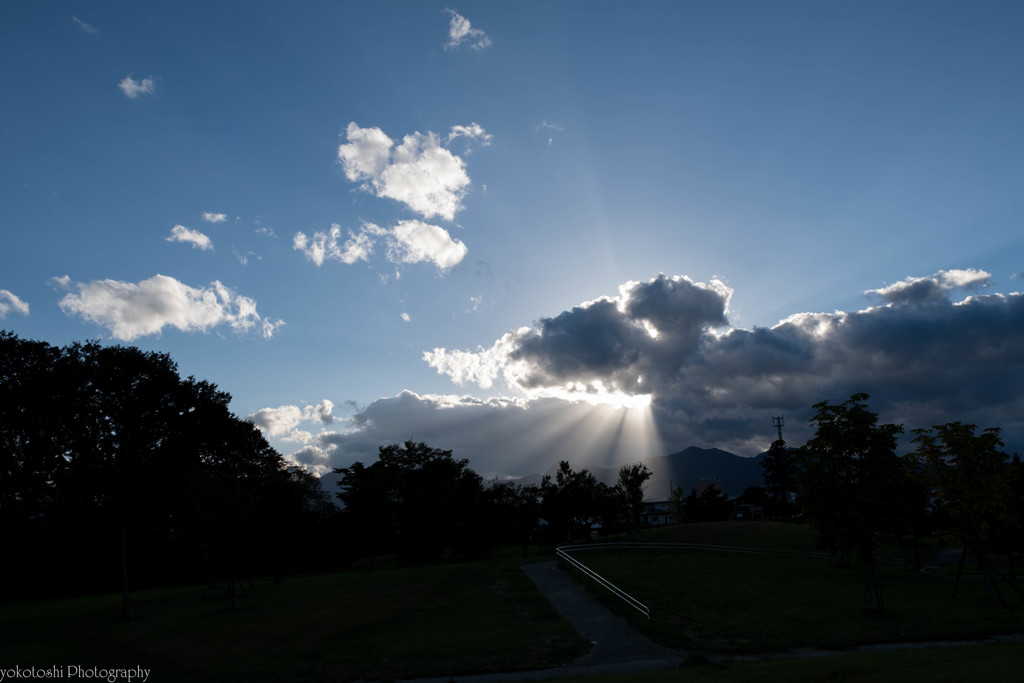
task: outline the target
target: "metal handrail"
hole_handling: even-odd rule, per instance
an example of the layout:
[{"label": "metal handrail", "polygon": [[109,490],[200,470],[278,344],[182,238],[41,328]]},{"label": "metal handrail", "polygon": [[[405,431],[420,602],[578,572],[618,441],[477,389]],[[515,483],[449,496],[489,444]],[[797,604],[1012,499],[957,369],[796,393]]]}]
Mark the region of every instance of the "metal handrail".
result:
[{"label": "metal handrail", "polygon": [[581,562],[570,555],[568,551],[579,546],[565,546],[556,549],[557,555],[610,591],[617,597],[621,599],[632,607],[646,616],[649,622],[651,619],[651,611],[649,607],[637,599],[616,586],[611,582],[598,574]]},{"label": "metal handrail", "polygon": [[[620,548],[655,549],[688,550],[726,552],[749,554],[771,555],[817,559],[826,559],[833,556],[829,553],[821,552],[795,551],[737,546],[729,546],[689,543],[656,543],[616,542],[608,543],[586,544],[563,546],[559,549],[575,552],[587,550],[602,550]],[[894,557],[883,556],[873,558],[876,562],[886,564],[902,564],[904,560]]]},{"label": "metal handrail", "polygon": [[[569,553],[574,552],[623,548],[685,550],[727,552],[822,559],[830,557],[829,553],[817,552],[795,551],[688,543],[616,543],[604,543],[560,546],[556,548],[556,555],[576,568],[605,588],[651,620],[651,609],[646,605],[591,569]],[[882,563],[902,563],[901,559],[889,557],[876,557],[874,561]]]}]

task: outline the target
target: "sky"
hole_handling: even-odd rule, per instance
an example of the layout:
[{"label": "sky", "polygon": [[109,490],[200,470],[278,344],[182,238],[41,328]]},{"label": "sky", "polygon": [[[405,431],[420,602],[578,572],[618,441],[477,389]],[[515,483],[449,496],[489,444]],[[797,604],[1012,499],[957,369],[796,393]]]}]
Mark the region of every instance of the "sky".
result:
[{"label": "sky", "polygon": [[93,340],[171,354],[181,374],[214,382],[286,458],[318,474],[375,458],[378,446],[412,439],[452,451],[486,477],[540,473],[559,460],[605,467],[700,445],[755,456],[776,438],[771,417],[783,415],[787,442],[804,443],[815,404],[865,392],[881,420],[917,429],[956,420],[1001,429],[1009,451],[1024,451],[1024,45],[1024,4],[1017,2],[831,2],[827,1],[551,2],[83,2],[0,2],[0,329],[57,345]]}]

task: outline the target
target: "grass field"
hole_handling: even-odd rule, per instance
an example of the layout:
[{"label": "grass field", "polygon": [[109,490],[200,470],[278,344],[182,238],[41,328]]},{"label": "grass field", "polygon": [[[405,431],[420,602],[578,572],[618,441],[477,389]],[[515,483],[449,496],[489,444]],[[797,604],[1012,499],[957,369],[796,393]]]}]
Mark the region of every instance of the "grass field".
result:
[{"label": "grass field", "polygon": [[[878,615],[860,610],[863,587],[863,570],[859,566],[841,567],[833,560],[661,550],[609,550],[578,553],[579,560],[653,609],[650,624],[634,610],[610,597],[605,600],[660,642],[683,648],[725,653],[766,652],[806,647],[843,648],[870,643],[904,642],[978,637],[1024,630],[1024,609],[1020,596],[1007,589],[1007,605],[983,597],[981,582],[975,575],[963,578],[956,600],[951,599],[954,577],[949,573],[921,574],[892,565],[878,565],[877,571],[884,590],[886,611]],[[703,543],[805,551],[814,549],[813,532],[805,527],[759,522],[682,525],[648,532],[636,538],[646,541]]]},{"label": "grass field", "polygon": [[[724,545],[806,552],[816,552],[816,534],[813,529],[804,525],[776,522],[735,520],[726,522],[683,524],[678,524],[648,529],[628,537],[628,540],[662,543],[690,543]],[[620,536],[617,540],[627,540],[626,536]]]},{"label": "grass field", "polygon": [[0,667],[98,666],[107,668],[141,666],[152,669],[151,681],[290,681],[379,679],[551,667],[586,652],[588,645],[554,611],[513,561],[493,561],[430,567],[355,571],[293,579],[280,584],[259,581],[232,609],[223,592],[193,588],[143,592],[134,596],[135,620],[120,621],[120,595],[0,606]]},{"label": "grass field", "polygon": [[676,681],[739,683],[814,683],[827,682],[840,683],[1002,683],[1020,679],[1021,663],[1024,659],[1024,643],[1000,643],[973,646],[833,655],[828,657],[783,659],[751,662],[743,661],[709,662],[697,658],[677,670],[630,674],[598,675],[558,680],[562,681],[585,680],[589,683],[672,683]]},{"label": "grass field", "polygon": [[[138,592],[134,596],[135,620],[121,621],[119,594],[0,606],[0,668],[65,665],[151,668],[151,681],[320,681],[381,680],[553,667],[584,653],[589,646],[552,609],[519,567],[518,551],[490,561],[414,568],[390,566],[289,579],[280,584],[259,580],[232,608],[223,591],[194,587]],[[861,575],[857,569],[842,569],[829,560],[663,552],[587,554],[587,559],[654,607],[654,623],[637,625],[662,642],[726,656],[812,646],[842,648],[860,643],[960,638],[1024,631],[1024,608],[1019,597],[1007,591],[1009,607],[982,598],[978,580],[966,578],[957,601],[950,600],[952,575],[918,575],[895,567],[881,569],[889,612],[878,617],[860,611]],[[711,663],[695,660],[681,671],[603,679],[610,681],[728,680],[733,681],[880,681],[1013,680],[1024,655],[1024,645],[1014,643],[942,650],[848,654],[821,659]],[[805,527],[760,522],[679,525],[645,532],[618,540],[729,545],[813,551],[815,534]]]}]

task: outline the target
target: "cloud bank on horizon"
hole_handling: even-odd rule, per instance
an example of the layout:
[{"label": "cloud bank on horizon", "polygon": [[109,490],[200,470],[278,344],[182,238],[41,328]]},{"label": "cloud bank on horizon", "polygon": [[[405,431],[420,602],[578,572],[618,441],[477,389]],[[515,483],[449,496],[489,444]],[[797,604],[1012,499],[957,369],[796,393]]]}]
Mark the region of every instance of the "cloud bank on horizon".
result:
[{"label": "cloud bank on horizon", "polygon": [[[806,420],[814,402],[841,402],[854,393],[867,392],[880,418],[914,428],[954,421],[1001,427],[1010,446],[1024,446],[1024,398],[1017,389],[1024,379],[1024,294],[976,293],[991,287],[989,272],[965,268],[910,278],[863,294],[875,304],[854,312],[794,313],[770,328],[731,328],[727,318],[732,290],[720,280],[699,284],[682,275],[622,284],[618,296],[604,297],[505,334],[490,347],[469,351],[438,348],[423,353],[423,360],[457,384],[472,383],[485,388],[503,387],[507,395],[484,400],[464,396],[403,394],[378,401],[345,420],[345,430],[301,434],[305,445],[290,457],[322,472],[374,457],[377,444],[402,441],[409,432],[453,446],[482,472],[522,475],[551,464],[554,452],[582,463],[593,457],[606,466],[646,451],[659,455],[694,444],[722,447],[747,456],[765,450],[773,437],[769,419],[777,411]],[[646,435],[650,443],[587,443],[571,425],[587,424],[583,416],[597,406],[608,415],[649,409],[654,429]],[[649,407],[629,407],[622,397],[649,395]],[[253,419],[266,430],[272,424],[258,414]],[[552,422],[565,427],[551,433]]]}]

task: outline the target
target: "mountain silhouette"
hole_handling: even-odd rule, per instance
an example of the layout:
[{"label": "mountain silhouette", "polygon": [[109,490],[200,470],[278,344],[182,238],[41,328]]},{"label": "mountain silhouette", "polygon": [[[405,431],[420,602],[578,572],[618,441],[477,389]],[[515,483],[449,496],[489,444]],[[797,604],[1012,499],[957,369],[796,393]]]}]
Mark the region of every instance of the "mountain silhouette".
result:
[{"label": "mountain silhouette", "polygon": [[[645,486],[645,499],[667,498],[671,492],[670,487],[682,487],[684,495],[696,487],[697,478],[717,476],[725,493],[731,497],[740,496],[748,486],[763,486],[763,471],[760,465],[765,453],[752,457],[742,457],[721,449],[691,446],[675,453],[648,458],[641,461],[651,470],[652,476]],[[573,468],[577,471],[585,467],[600,481],[609,485],[616,485],[619,467],[610,468],[575,464]],[[334,498],[340,476],[330,471],[321,477],[321,486]],[[521,485],[540,484],[543,475],[538,473],[511,479]],[[552,464],[545,473],[554,477],[558,462]]]},{"label": "mountain silhouette", "polygon": [[652,477],[647,483],[646,498],[660,498],[670,496],[670,487],[682,488],[684,494],[688,494],[696,485],[698,478],[715,476],[720,480],[722,489],[730,497],[740,496],[747,487],[763,485],[763,471],[760,465],[765,453],[752,458],[739,456],[717,448],[706,449],[692,446],[670,455],[648,458],[642,462],[652,471]]},{"label": "mountain silhouette", "polygon": [[[667,498],[673,488],[682,487],[685,496],[695,487],[699,477],[717,477],[724,492],[731,497],[740,496],[748,486],[763,486],[763,471],[760,464],[766,454],[762,453],[755,457],[742,457],[721,449],[690,446],[684,450],[663,456],[655,456],[641,461],[653,474],[645,486],[645,499]],[[617,481],[619,468],[608,468],[596,466],[574,465],[575,471],[585,467],[601,482],[613,486]],[[515,480],[522,484],[540,484],[542,474],[531,474]],[[553,478],[557,467],[557,463],[553,463],[545,473]]]}]

